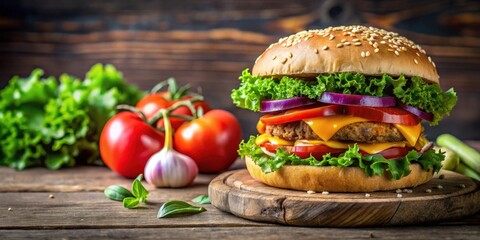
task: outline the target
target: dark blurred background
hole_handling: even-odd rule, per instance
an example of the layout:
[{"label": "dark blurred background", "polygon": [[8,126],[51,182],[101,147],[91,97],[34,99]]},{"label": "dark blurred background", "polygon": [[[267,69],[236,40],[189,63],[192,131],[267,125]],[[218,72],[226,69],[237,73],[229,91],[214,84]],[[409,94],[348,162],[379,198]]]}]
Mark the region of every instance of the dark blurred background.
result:
[{"label": "dark blurred background", "polygon": [[434,128],[426,127],[427,134],[432,140],[441,133],[448,132],[466,140],[480,140],[480,1],[474,0],[449,1],[445,0],[336,1],[332,0],[265,0],[221,1],[217,0],[197,1],[193,0],[155,1],[116,0],[90,1],[65,0],[0,0],[0,87],[5,86],[12,75],[26,76],[35,68],[43,68],[48,76],[66,73],[82,77],[91,66],[98,62],[113,64],[124,73],[129,82],[137,84],[141,89],[147,90],[160,81],[173,75],[182,85],[190,82],[195,90],[199,86],[212,106],[233,112],[241,121],[245,139],[255,132],[255,125],[259,115],[233,106],[230,99],[231,89],[238,87],[238,77],[244,68],[251,68],[255,60],[269,44],[284,36],[306,29],[322,28],[334,25],[361,24],[371,25],[398,32],[422,46],[436,63],[443,89],[454,87],[459,97],[458,103],[451,115]]}]

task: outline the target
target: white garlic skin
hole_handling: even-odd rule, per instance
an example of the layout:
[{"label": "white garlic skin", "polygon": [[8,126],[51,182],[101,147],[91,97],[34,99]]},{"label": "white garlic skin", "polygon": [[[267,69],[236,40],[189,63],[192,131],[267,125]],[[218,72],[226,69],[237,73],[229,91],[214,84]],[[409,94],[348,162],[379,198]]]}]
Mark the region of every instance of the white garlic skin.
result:
[{"label": "white garlic skin", "polygon": [[144,175],[147,182],[157,187],[173,187],[171,188],[186,187],[192,183],[198,174],[198,168],[195,162],[191,158],[172,149],[165,148],[151,156],[145,167]]}]

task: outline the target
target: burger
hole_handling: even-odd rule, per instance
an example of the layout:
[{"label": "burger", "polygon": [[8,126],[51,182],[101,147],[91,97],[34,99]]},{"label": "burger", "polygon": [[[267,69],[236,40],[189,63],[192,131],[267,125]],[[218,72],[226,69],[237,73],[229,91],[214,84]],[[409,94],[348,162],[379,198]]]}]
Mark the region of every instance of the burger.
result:
[{"label": "burger", "polygon": [[439,172],[444,155],[440,152],[435,152],[423,134],[422,121],[434,126],[445,116],[449,115],[457,100],[456,94],[453,89],[442,91],[434,62],[421,47],[396,33],[372,27],[358,26],[342,26],[316,30],[303,31],[281,39],[267,48],[257,59],[251,71],[246,68],[239,78],[241,82],[238,88],[233,90],[231,96],[235,106],[262,113],[257,125],[258,134],[241,143],[238,151],[240,156],[245,159],[248,171],[254,179],[274,187],[291,189],[336,192],[371,192],[413,187],[429,181],[435,172]]}]

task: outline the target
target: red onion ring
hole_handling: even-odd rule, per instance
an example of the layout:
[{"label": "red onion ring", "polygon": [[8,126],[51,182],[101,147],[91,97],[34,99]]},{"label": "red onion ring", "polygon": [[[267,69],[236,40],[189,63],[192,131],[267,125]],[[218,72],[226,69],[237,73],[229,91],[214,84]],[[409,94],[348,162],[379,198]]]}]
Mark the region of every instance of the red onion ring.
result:
[{"label": "red onion ring", "polygon": [[335,93],[329,92],[324,92],[318,100],[320,102],[333,104],[346,105],[356,105],[374,107],[392,107],[396,105],[396,99],[393,97],[379,97],[362,95],[348,94]]},{"label": "red onion ring", "polygon": [[401,108],[423,119],[427,121],[433,121],[434,115],[431,113],[426,112],[412,106],[405,105],[401,105]]},{"label": "red onion ring", "polygon": [[284,110],[312,104],[317,103],[317,101],[306,97],[296,97],[292,98],[279,100],[265,100],[260,103],[260,112],[272,112]]}]

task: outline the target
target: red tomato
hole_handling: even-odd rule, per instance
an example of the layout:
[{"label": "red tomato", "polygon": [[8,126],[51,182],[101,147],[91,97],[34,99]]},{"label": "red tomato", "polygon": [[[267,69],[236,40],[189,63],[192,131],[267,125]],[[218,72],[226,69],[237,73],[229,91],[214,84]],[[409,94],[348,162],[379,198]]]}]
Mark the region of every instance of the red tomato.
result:
[{"label": "red tomato", "polygon": [[268,114],[261,117],[259,120],[265,124],[281,124],[289,122],[299,121],[304,119],[316,117],[336,115],[343,114],[343,106],[339,105],[326,105],[328,106],[312,107],[304,107],[292,109],[279,114]]},{"label": "red tomato", "polygon": [[[194,96],[187,95],[178,100],[168,100],[169,92],[160,92],[162,93],[149,94],[144,97],[137,103],[136,108],[143,112],[148,119],[152,118],[160,109],[164,109],[169,107],[177,102],[189,99]],[[187,107],[183,106],[173,111],[172,114],[188,116],[192,116],[191,110]],[[205,101],[200,101],[193,103],[196,110],[201,107],[205,113],[211,110],[209,104]],[[169,117],[173,129],[175,130],[187,120],[179,118]],[[162,120],[158,122],[157,126],[162,127],[164,126],[164,122]]]},{"label": "red tomato", "polygon": [[146,123],[137,114],[130,112],[121,112],[110,119],[106,124],[100,136],[100,153],[104,163],[113,171],[127,178],[134,178],[144,172],[145,165],[151,156],[162,149],[164,145],[164,134]]},{"label": "red tomato", "polygon": [[399,108],[370,107],[358,106],[345,106],[345,114],[354,116],[368,119],[377,122],[396,124],[411,125],[416,125],[420,122],[420,118],[403,109]]},{"label": "red tomato", "polygon": [[197,163],[200,172],[207,173],[213,173],[225,170],[235,161],[238,156],[237,150],[239,144],[242,139],[241,128],[239,123],[235,116],[226,111],[217,109],[210,111],[201,117],[185,124],[179,127],[174,136],[174,149],[189,156]]},{"label": "red tomato", "polygon": [[[317,159],[321,160],[325,154],[329,153],[333,156],[338,156],[346,150],[344,149],[339,149],[331,148],[325,145],[313,145],[291,146],[285,146],[272,144],[267,142],[262,145],[267,151],[275,153],[278,148],[284,148],[288,152],[292,153],[302,158],[307,158],[311,155]],[[414,148],[408,147],[392,147],[378,153],[387,159],[392,159],[402,157],[406,155],[409,151]],[[365,156],[370,154],[360,150],[360,153]]]}]

